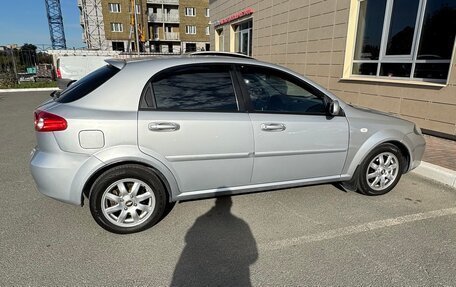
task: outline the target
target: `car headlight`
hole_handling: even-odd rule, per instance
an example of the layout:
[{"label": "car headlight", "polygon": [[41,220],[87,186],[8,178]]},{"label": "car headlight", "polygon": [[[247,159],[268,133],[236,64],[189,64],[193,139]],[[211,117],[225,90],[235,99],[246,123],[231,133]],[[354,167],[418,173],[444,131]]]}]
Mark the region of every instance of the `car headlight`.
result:
[{"label": "car headlight", "polygon": [[415,124],[414,127],[414,133],[418,135],[422,135],[422,132],[420,128]]}]

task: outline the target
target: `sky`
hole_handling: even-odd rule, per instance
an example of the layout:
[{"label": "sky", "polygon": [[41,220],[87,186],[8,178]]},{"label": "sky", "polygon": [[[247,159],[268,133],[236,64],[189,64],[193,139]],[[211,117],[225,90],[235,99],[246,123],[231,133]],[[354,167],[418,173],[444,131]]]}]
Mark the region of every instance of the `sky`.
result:
[{"label": "sky", "polygon": [[[0,0],[0,45],[14,44],[23,45],[24,43],[39,44],[44,44],[50,47],[51,43],[46,11],[44,0]],[[85,46],[82,40],[82,30],[79,21],[79,10],[77,6],[77,0],[60,0],[61,4],[67,48],[80,48]]]}]

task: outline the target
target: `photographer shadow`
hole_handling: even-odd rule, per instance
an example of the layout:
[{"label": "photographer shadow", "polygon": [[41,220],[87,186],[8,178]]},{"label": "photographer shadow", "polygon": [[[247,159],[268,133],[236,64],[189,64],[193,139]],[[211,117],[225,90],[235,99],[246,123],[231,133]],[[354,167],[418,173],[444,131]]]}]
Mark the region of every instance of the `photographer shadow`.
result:
[{"label": "photographer shadow", "polygon": [[186,234],[185,239],[186,244],[174,271],[171,286],[251,286],[250,275],[250,266],[258,259],[258,252],[256,243],[248,224],[243,220],[231,214],[231,210],[232,202],[231,197],[220,197],[216,199],[215,204],[209,211],[198,218]]}]

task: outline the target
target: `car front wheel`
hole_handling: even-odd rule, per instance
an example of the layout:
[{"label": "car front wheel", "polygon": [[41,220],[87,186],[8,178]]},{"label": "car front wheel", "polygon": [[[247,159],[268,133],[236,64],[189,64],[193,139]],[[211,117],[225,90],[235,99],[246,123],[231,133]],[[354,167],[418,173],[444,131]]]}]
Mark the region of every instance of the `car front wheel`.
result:
[{"label": "car front wheel", "polygon": [[151,169],[138,165],[121,165],[113,168],[103,173],[93,184],[89,199],[90,203],[90,209],[93,217],[98,224],[105,229],[111,232],[123,234],[138,232],[146,229],[157,223],[162,217],[166,209],[166,195],[164,186],[158,177]]},{"label": "car front wheel", "polygon": [[387,193],[393,189],[401,178],[404,163],[404,159],[398,147],[392,144],[382,144],[369,153],[369,154],[360,166],[360,170],[358,174],[358,186],[360,192],[366,195],[381,195]]}]

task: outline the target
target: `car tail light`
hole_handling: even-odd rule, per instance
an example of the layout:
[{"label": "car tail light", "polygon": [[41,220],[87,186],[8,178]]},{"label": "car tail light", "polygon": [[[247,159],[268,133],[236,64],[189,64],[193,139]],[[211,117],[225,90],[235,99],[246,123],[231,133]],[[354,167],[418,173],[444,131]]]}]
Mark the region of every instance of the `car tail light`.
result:
[{"label": "car tail light", "polygon": [[63,118],[54,114],[47,112],[39,110],[36,110],[34,113],[35,119],[34,123],[35,127],[35,130],[39,132],[44,132],[61,131],[66,129],[67,127],[67,121]]},{"label": "car tail light", "polygon": [[57,78],[61,79],[62,77],[61,73],[60,68],[57,68],[56,70]]}]

